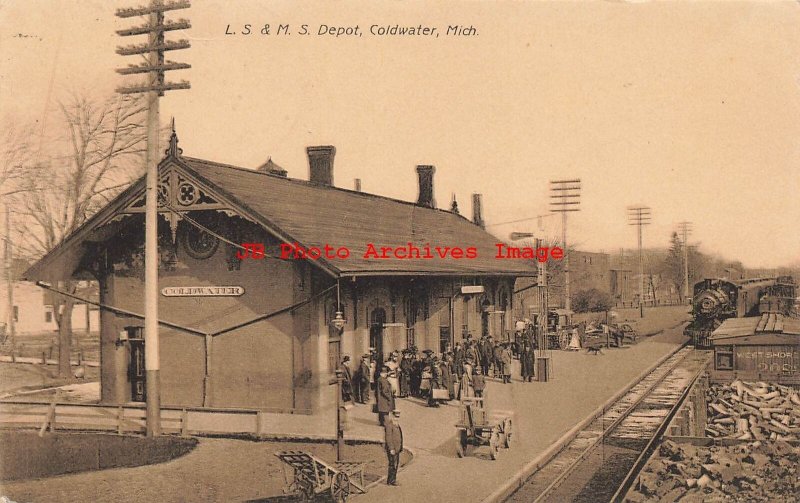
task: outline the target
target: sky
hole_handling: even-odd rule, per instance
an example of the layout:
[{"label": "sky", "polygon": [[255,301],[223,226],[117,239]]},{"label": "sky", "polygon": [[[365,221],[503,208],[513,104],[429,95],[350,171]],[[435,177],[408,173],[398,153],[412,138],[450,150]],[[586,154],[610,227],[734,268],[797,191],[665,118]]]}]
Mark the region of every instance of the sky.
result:
[{"label": "sky", "polygon": [[[471,215],[470,193],[482,193],[488,230],[505,239],[513,231],[559,236],[561,218],[550,216],[512,224],[496,225],[547,213],[549,179],[581,178],[581,211],[569,216],[568,242],[588,251],[610,251],[637,246],[635,227],[627,225],[626,208],[637,203],[652,207],[652,224],[644,229],[645,246],[666,246],[679,221],[694,222],[690,244],[756,268],[800,263],[798,158],[800,151],[800,4],[794,2],[722,2],[256,1],[195,1],[191,9],[169,14],[167,18],[189,17],[191,49],[168,53],[169,58],[190,63],[192,69],[169,74],[172,80],[189,79],[192,90],[170,92],[161,101],[162,122],[174,116],[183,154],[255,169],[270,157],[296,178],[308,179],[307,145],[336,145],[334,183],[352,189],[354,178],[361,178],[363,190],[405,200],[417,199],[416,164],[435,164],[435,196],[439,207],[447,207],[454,192],[464,215]],[[142,23],[139,19],[117,19],[114,10],[148,1],[0,0],[0,123],[37,120],[45,133],[56,126],[58,102],[74,89],[101,97],[132,81],[113,72],[137,60],[114,54],[116,46],[144,41],[118,37],[115,30]],[[441,36],[392,37],[370,35],[370,26],[421,26],[436,27]],[[320,25],[360,28],[361,37],[318,35]],[[476,36],[446,36],[448,25],[475,26]],[[289,24],[292,35],[275,36],[278,24]],[[265,24],[272,26],[269,37],[257,32]],[[245,23],[252,24],[252,35],[241,35]],[[300,25],[307,24],[310,35],[299,35]]]}]

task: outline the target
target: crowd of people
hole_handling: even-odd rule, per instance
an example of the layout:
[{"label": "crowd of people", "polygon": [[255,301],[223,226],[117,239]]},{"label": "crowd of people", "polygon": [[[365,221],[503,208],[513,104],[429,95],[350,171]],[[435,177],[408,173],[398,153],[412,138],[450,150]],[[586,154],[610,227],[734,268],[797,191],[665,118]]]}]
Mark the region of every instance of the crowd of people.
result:
[{"label": "crowd of people", "polygon": [[[378,423],[384,427],[385,437],[384,443],[388,464],[387,485],[399,485],[396,478],[400,454],[403,449],[403,434],[398,422],[400,413],[396,406],[396,398],[417,398],[425,401],[429,407],[439,407],[442,402],[472,397],[486,398],[486,377],[492,377],[506,384],[511,383],[513,358],[519,358],[522,382],[531,382],[534,376],[534,345],[528,336],[518,337],[514,342],[494,340],[491,336],[485,336],[478,340],[468,339],[439,354],[429,349],[419,351],[414,347],[380,356],[376,351],[362,355],[358,364],[354,365],[349,356],[343,356],[339,371],[342,381],[341,390],[343,403],[373,404],[373,411],[378,415]],[[374,402],[370,399],[374,392]]]},{"label": "crowd of people", "polygon": [[370,395],[375,394],[374,410],[379,416],[380,425],[388,412],[393,412],[395,398],[417,398],[425,401],[429,407],[439,407],[441,403],[466,397],[484,396],[487,378],[495,378],[506,384],[511,383],[513,358],[519,358],[522,382],[532,382],[534,375],[534,345],[525,336],[515,342],[494,340],[492,336],[485,336],[478,340],[468,339],[463,342],[456,343],[455,347],[438,354],[429,349],[421,351],[414,347],[380,356],[375,351],[362,355],[358,364],[353,366],[349,356],[344,357],[340,368],[343,379],[342,398],[345,403],[367,404],[371,402]]}]

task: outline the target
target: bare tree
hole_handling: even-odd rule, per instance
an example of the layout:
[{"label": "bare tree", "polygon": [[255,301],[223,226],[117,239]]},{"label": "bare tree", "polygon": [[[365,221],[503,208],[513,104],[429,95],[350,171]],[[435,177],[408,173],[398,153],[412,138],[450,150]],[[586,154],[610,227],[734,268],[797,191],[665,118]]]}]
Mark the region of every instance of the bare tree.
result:
[{"label": "bare tree", "polygon": [[[19,194],[14,201],[15,211],[23,217],[17,223],[25,229],[20,233],[19,248],[31,258],[37,258],[50,250],[129,184],[143,169],[142,155],[145,149],[144,103],[141,99],[117,96],[100,102],[74,92],[67,101],[59,104],[64,134],[47,155],[39,154],[40,160],[23,167],[19,182]],[[71,318],[74,300],[63,296],[54,298],[54,317],[59,329],[59,375],[66,378],[70,375]],[[75,293],[76,281],[63,281],[58,284],[65,291]]]},{"label": "bare tree", "polygon": [[19,182],[23,172],[23,168],[30,163],[32,151],[30,141],[33,132],[32,127],[21,127],[14,119],[6,118],[4,122],[9,125],[4,131],[2,139],[0,167],[0,195],[4,198],[14,195],[19,189]]}]

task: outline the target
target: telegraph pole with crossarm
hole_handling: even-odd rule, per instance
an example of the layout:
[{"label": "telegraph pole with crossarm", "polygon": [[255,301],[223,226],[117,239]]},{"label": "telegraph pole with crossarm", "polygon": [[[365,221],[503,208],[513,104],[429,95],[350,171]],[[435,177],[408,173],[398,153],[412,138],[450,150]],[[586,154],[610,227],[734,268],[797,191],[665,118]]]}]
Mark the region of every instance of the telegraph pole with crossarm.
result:
[{"label": "telegraph pole with crossarm", "polygon": [[644,284],[643,263],[642,226],[650,224],[651,216],[651,208],[647,206],[637,205],[628,208],[628,217],[629,221],[628,225],[636,225],[638,228],[638,251],[639,273],[639,297],[640,317],[643,317],[644,308]]},{"label": "telegraph pole with crossarm", "polygon": [[683,251],[683,263],[684,285],[683,293],[684,299],[689,299],[691,294],[689,285],[688,262],[688,237],[691,233],[691,228],[692,222],[687,221],[683,221],[678,224],[678,228],[682,235]]},{"label": "telegraph pole with crossarm", "polygon": [[166,71],[191,68],[189,64],[165,61],[163,52],[189,48],[189,40],[165,41],[165,32],[187,29],[192,27],[187,19],[165,22],[165,12],[189,8],[191,3],[186,0],[166,2],[162,0],[151,0],[149,6],[143,7],[118,9],[116,15],[121,18],[146,17],[148,21],[142,25],[116,31],[121,36],[147,35],[148,43],[117,48],[117,55],[146,55],[146,62],[116,70],[123,75],[143,75],[147,78],[140,84],[116,89],[119,94],[145,94],[147,98],[147,150],[145,159],[146,167],[145,255],[145,325],[144,336],[145,342],[146,398],[146,436],[156,436],[161,434],[160,415],[160,374],[158,324],[158,256],[157,245],[158,145],[159,123],[159,97],[164,95],[165,91],[190,88],[189,81],[165,82]]},{"label": "telegraph pole with crossarm", "polygon": [[578,206],[580,201],[580,179],[568,179],[566,180],[554,180],[550,181],[551,200],[550,204],[552,213],[561,213],[562,217],[562,244],[564,251],[564,308],[571,311],[570,286],[570,259],[567,244],[567,214],[570,212],[575,212],[580,210]]}]

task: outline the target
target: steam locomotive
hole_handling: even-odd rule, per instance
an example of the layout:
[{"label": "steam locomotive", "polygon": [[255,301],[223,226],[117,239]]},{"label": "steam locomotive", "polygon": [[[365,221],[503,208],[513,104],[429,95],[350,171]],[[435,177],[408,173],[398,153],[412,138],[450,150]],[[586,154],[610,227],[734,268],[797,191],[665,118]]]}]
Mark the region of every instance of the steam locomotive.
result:
[{"label": "steam locomotive", "polygon": [[684,334],[694,338],[696,346],[704,346],[703,340],[727,318],[756,316],[764,312],[776,312],[792,316],[796,289],[796,285],[792,276],[779,276],[774,278],[764,278],[740,280],[714,279],[705,279],[695,284],[692,305],[693,320],[685,329]]}]

